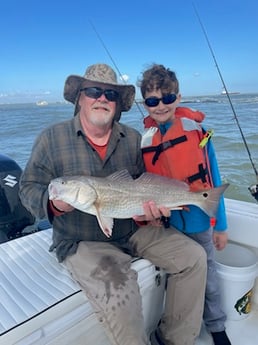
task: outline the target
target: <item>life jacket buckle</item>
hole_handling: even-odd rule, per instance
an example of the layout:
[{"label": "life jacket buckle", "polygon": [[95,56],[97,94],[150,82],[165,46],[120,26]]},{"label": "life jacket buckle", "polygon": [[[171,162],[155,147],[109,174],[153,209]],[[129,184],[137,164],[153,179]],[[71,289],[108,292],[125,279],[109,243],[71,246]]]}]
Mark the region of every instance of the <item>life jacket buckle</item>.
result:
[{"label": "life jacket buckle", "polygon": [[209,130],[205,133],[203,138],[199,144],[200,149],[201,148],[205,148],[204,147],[208,142],[210,140],[214,133],[215,132],[211,129],[212,130]]}]

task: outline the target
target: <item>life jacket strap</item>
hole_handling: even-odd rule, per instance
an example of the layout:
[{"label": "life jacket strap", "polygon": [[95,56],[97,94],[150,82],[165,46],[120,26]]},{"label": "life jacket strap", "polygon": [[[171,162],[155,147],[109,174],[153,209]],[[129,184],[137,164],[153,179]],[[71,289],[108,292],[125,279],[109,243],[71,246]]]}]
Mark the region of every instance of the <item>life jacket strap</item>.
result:
[{"label": "life jacket strap", "polygon": [[152,160],[152,163],[154,166],[159,157],[161,153],[167,149],[176,145],[183,142],[187,141],[187,139],[186,135],[183,135],[183,136],[170,140],[163,142],[160,144],[156,146],[146,147],[147,148],[142,148],[142,153],[155,152],[155,153]]},{"label": "life jacket strap", "polygon": [[199,169],[198,173],[195,174],[189,177],[188,178],[188,182],[191,183],[199,179],[204,183],[207,182],[206,176],[208,175],[208,169],[203,167],[203,164],[202,163],[198,165],[198,169]]}]

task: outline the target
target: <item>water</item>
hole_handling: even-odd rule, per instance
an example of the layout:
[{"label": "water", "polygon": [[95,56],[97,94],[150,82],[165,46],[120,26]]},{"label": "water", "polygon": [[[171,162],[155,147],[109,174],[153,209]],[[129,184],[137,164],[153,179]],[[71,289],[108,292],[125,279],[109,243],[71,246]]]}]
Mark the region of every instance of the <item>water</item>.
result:
[{"label": "water", "polygon": [[[191,97],[183,99],[182,105],[203,111],[207,115],[204,124],[206,129],[213,129],[214,133],[213,140],[215,148],[223,182],[229,182],[230,186],[225,193],[226,197],[245,201],[256,202],[248,190],[249,186],[258,182],[238,127],[228,100],[226,96],[218,95],[214,96]],[[0,153],[8,156],[13,159],[23,168],[24,168],[29,156],[35,139],[42,129],[54,123],[70,118],[73,113],[73,106],[65,103],[58,103],[44,106],[38,106],[35,104],[0,104],[0,113],[1,123],[0,134],[1,140]],[[240,94],[230,96],[241,128],[250,151],[252,160],[257,170],[258,168],[258,94]],[[144,109],[141,104],[139,109],[135,104],[130,111],[122,116],[121,121],[137,129],[142,132],[143,128],[142,123],[142,118],[145,113]]]}]

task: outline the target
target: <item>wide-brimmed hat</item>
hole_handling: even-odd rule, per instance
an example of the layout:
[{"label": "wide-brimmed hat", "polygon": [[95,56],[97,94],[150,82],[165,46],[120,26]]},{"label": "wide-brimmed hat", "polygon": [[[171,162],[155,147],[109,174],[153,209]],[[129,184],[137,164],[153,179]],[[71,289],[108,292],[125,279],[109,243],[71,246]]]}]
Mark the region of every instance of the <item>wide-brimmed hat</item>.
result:
[{"label": "wide-brimmed hat", "polygon": [[135,87],[132,85],[118,84],[117,80],[117,76],[113,69],[109,66],[105,64],[94,64],[87,68],[84,76],[71,75],[66,79],[64,89],[64,98],[71,103],[76,104],[79,93],[81,88],[96,86],[102,87],[103,84],[105,84],[105,88],[109,87],[118,91],[120,95],[120,111],[128,111],[131,107],[134,101],[135,93]]}]

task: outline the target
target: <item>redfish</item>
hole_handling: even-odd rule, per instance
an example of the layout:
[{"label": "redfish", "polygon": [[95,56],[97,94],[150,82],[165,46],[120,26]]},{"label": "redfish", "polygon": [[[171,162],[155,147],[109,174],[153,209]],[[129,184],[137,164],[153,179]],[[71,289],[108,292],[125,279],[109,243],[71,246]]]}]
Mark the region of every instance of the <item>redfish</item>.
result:
[{"label": "redfish", "polygon": [[97,217],[99,225],[106,236],[110,237],[112,235],[113,219],[118,218],[123,219],[144,214],[143,203],[151,200],[155,202],[158,207],[165,206],[171,210],[182,208],[186,205],[194,205],[200,207],[209,217],[215,217],[217,210],[219,201],[221,196],[229,184],[199,192],[194,192],[190,191],[189,185],[184,182],[150,173],[143,173],[138,179],[133,179],[126,169],[105,177],[83,176],[66,176],[53,179],[50,183],[48,188],[50,200],[56,199],[64,201],[80,211],[88,213]]}]

